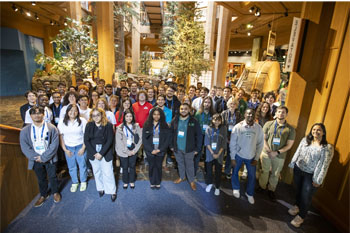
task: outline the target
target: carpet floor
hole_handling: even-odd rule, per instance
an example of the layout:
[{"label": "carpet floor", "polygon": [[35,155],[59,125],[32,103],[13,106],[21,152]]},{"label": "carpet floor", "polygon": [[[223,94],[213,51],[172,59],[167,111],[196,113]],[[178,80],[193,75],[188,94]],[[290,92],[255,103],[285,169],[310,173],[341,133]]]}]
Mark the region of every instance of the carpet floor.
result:
[{"label": "carpet floor", "polygon": [[229,182],[224,183],[219,196],[214,196],[214,189],[209,193],[205,192],[206,184],[197,182],[197,191],[192,191],[187,181],[176,185],[170,181],[164,181],[160,190],[151,190],[148,181],[136,181],[136,189],[123,189],[121,182],[119,182],[117,202],[111,202],[109,194],[99,198],[93,179],[89,180],[87,191],[72,193],[69,190],[72,181],[66,178],[61,182],[62,190],[62,201],[54,204],[52,195],[41,207],[35,208],[33,206],[38,197],[31,202],[7,228],[4,232],[16,232],[51,233],[112,232],[226,232],[330,232],[337,232],[337,230],[321,216],[312,210],[301,228],[297,229],[289,224],[293,217],[289,216],[287,211],[292,199],[293,189],[287,184],[279,184],[279,200],[273,204],[265,194],[255,194],[255,205],[250,205],[244,195],[244,183],[241,189],[241,198],[237,199],[233,197]]}]

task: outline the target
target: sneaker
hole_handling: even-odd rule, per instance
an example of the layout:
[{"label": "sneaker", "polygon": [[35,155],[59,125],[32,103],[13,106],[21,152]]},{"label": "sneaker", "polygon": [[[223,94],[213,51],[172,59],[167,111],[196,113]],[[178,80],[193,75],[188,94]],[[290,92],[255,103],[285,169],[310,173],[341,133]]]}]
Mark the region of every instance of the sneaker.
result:
[{"label": "sneaker", "polygon": [[299,213],[299,209],[298,206],[295,205],[289,209],[288,212],[290,215],[295,216]]},{"label": "sneaker", "polygon": [[86,190],[87,186],[87,182],[82,182],[80,186],[80,191],[82,192]]},{"label": "sneaker", "polygon": [[47,197],[42,196],[38,199],[34,205],[34,207],[38,207],[42,206],[45,201],[49,198],[49,195],[45,196]]},{"label": "sneaker", "polygon": [[208,184],[206,188],[206,192],[210,192],[211,189],[213,185],[212,184]]},{"label": "sneaker", "polygon": [[92,177],[93,175],[93,173],[91,169],[87,169],[88,177]]},{"label": "sneaker", "polygon": [[78,188],[78,185],[80,184],[72,184],[71,189],[70,187],[70,192],[76,192]]},{"label": "sneaker", "polygon": [[247,195],[248,201],[250,204],[254,204],[255,202],[254,197],[249,195],[246,193],[245,192],[246,197]]},{"label": "sneaker", "polygon": [[237,198],[240,198],[240,190],[233,190],[233,196]]},{"label": "sneaker", "polygon": [[276,202],[276,197],[274,192],[270,190],[268,190],[268,195],[271,201]]},{"label": "sneaker", "polygon": [[291,225],[292,225],[297,228],[301,227],[299,226],[305,221],[298,215],[291,221]]},{"label": "sneaker", "polygon": [[214,194],[214,195],[219,196],[220,192],[220,189],[216,188]]},{"label": "sneaker", "polygon": [[231,174],[227,174],[226,177],[226,178],[230,180],[232,177],[232,175]]}]

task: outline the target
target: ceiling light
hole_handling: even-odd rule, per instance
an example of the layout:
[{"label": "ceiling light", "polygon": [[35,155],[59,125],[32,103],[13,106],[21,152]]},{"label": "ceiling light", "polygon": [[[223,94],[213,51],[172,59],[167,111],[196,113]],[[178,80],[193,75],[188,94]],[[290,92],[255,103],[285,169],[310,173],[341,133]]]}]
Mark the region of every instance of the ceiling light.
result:
[{"label": "ceiling light", "polygon": [[261,9],[257,8],[255,14],[253,14],[257,17],[259,17],[261,14],[260,10]]},{"label": "ceiling light", "polygon": [[253,28],[253,25],[251,24],[247,24],[246,28],[247,27],[249,29]]},{"label": "ceiling light", "polygon": [[252,6],[249,10],[250,13],[253,13],[255,9],[254,5],[253,8]]},{"label": "ceiling light", "polygon": [[12,8],[16,13],[18,10],[18,9],[13,3]]},{"label": "ceiling light", "polygon": [[287,10],[284,14],[285,17],[288,17],[288,12]]},{"label": "ceiling light", "polygon": [[50,21],[50,25],[52,25],[53,27],[54,23],[51,19]]},{"label": "ceiling light", "polygon": [[36,6],[36,2],[31,2],[32,6]]},{"label": "ceiling light", "polygon": [[39,20],[39,18],[37,14],[35,14],[35,19],[38,20]]},{"label": "ceiling light", "polygon": [[248,32],[247,35],[250,36],[251,36],[251,32]]},{"label": "ceiling light", "polygon": [[250,51],[246,51],[247,55],[249,52]]},{"label": "ceiling light", "polygon": [[31,15],[31,14],[28,10],[28,12],[26,12],[26,14],[29,18]]}]

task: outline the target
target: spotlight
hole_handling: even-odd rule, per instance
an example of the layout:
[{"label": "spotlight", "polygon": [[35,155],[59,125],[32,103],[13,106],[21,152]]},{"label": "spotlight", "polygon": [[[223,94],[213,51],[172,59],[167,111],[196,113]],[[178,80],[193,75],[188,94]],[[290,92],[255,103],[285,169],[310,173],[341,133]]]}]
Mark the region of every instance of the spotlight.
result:
[{"label": "spotlight", "polygon": [[254,5],[253,8],[252,6],[249,10],[250,13],[253,13],[255,9]]},{"label": "spotlight", "polygon": [[53,27],[54,23],[51,19],[50,21],[50,25],[52,25]]},{"label": "spotlight", "polygon": [[36,6],[36,2],[31,2],[32,6]]},{"label": "spotlight", "polygon": [[268,23],[267,27],[268,25],[268,28],[271,28],[271,23]]},{"label": "spotlight", "polygon": [[250,51],[246,51],[247,55],[249,52]]},{"label": "spotlight", "polygon": [[261,9],[257,8],[255,14],[253,14],[257,17],[259,17],[261,14],[260,10]]},{"label": "spotlight", "polygon": [[36,20],[39,20],[39,18],[37,14],[34,15],[36,16],[34,16]]},{"label": "spotlight", "polygon": [[28,12],[26,12],[26,14],[29,18],[31,15],[31,14],[28,10]]},{"label": "spotlight", "polygon": [[250,36],[251,36],[251,32],[248,32],[247,35]]},{"label": "spotlight", "polygon": [[247,24],[246,28],[247,26],[247,29],[249,29],[253,28],[253,25],[251,24]]},{"label": "spotlight", "polygon": [[18,7],[17,9],[16,4],[15,6],[13,3],[12,8],[16,13],[18,11]]},{"label": "spotlight", "polygon": [[288,17],[288,12],[287,10],[284,14],[285,17]]},{"label": "spotlight", "polygon": [[234,51],[235,55],[237,52],[238,51]]}]

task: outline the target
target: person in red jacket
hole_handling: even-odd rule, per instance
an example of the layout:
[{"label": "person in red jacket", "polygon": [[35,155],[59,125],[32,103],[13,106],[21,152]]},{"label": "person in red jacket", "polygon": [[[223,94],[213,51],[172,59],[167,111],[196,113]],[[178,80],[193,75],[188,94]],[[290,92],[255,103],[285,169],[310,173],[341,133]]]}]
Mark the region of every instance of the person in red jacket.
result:
[{"label": "person in red jacket", "polygon": [[139,125],[142,129],[144,124],[149,115],[150,110],[153,108],[152,104],[151,104],[146,101],[148,98],[147,93],[144,91],[139,91],[137,95],[137,102],[132,105],[134,113],[135,113],[136,121]]}]

